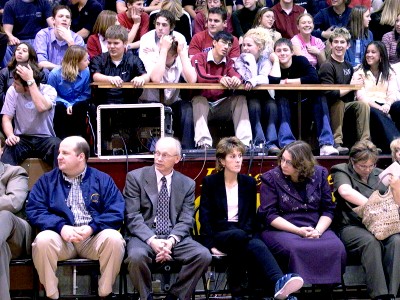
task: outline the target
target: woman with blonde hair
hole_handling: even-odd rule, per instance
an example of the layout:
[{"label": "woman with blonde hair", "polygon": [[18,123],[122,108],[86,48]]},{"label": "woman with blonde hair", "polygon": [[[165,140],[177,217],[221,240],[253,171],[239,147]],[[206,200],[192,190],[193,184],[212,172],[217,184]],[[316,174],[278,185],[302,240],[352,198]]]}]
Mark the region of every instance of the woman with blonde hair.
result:
[{"label": "woman with blonde hair", "polygon": [[276,128],[278,120],[277,106],[274,100],[274,90],[264,91],[250,91],[256,86],[260,84],[269,84],[267,83],[279,84],[280,80],[280,73],[279,60],[273,50],[273,42],[269,32],[260,27],[250,29],[243,37],[242,53],[235,63],[235,67],[245,82],[246,95],[253,136],[253,142],[255,146],[261,150],[265,149],[269,155],[274,155],[279,154],[277,129]]},{"label": "woman with blonde hair", "polygon": [[393,29],[397,15],[400,14],[400,0],[385,0],[379,10],[371,14],[371,21],[370,28],[373,34],[374,40],[378,41],[382,40],[383,35]]},{"label": "woman with blonde hair", "polygon": [[173,30],[179,32],[185,37],[187,44],[189,44],[191,40],[192,36],[192,26],[190,16],[183,8],[180,0],[163,0],[160,10],[156,10],[150,13],[150,18],[149,31],[155,28],[155,18],[157,13],[161,10],[168,10],[174,15],[175,19],[175,26]]},{"label": "woman with blonde hair", "polygon": [[302,13],[297,19],[297,26],[299,33],[294,36],[291,40],[293,44],[294,55],[301,55],[307,58],[311,65],[315,68],[320,65],[326,60],[325,51],[324,52],[325,46],[321,39],[312,36],[312,32],[314,28],[314,20],[313,16],[307,13]]},{"label": "woman with blonde hair", "polygon": [[193,34],[195,34],[204,30],[207,28],[207,21],[209,9],[215,7],[220,7],[224,9],[228,12],[227,17],[226,23],[227,23],[226,31],[230,33],[233,33],[232,21],[231,20],[232,4],[232,0],[228,0],[230,4],[231,5],[226,5],[227,1],[225,0],[207,0],[206,6],[205,6],[204,10],[199,11],[196,15],[196,17],[194,20],[194,30]]},{"label": "woman with blonde hair", "polygon": [[97,18],[93,28],[92,33],[89,37],[87,43],[87,49],[90,59],[103,53],[108,52],[107,45],[105,38],[105,33],[108,28],[112,25],[117,25],[119,24],[117,16],[115,12],[108,10],[103,10]]},{"label": "woman with blonde hair", "polygon": [[78,135],[86,138],[86,119],[88,108],[89,100],[91,96],[90,81],[90,73],[88,67],[89,62],[87,50],[80,46],[75,45],[68,48],[63,58],[61,67],[57,67],[50,72],[47,83],[55,88],[57,92],[56,105],[54,120],[54,129],[57,137],[62,139],[69,136]]},{"label": "woman with blonde hair", "polygon": [[345,60],[350,62],[354,67],[358,65],[362,62],[366,48],[369,43],[374,40],[372,32],[369,29],[369,24],[371,19],[369,10],[363,6],[355,6],[352,10],[350,17],[349,26],[349,31],[351,35],[350,46],[346,51]]}]

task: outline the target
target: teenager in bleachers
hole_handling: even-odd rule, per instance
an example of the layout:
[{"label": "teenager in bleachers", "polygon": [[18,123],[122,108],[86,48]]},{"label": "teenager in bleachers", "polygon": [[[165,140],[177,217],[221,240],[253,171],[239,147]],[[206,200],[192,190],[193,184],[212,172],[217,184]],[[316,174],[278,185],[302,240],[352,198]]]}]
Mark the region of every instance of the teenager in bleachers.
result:
[{"label": "teenager in bleachers", "polygon": [[321,39],[312,36],[312,32],[314,28],[314,23],[313,18],[309,13],[304,13],[298,17],[297,22],[297,26],[299,33],[294,36],[291,40],[293,44],[294,52],[295,55],[301,55],[307,58],[311,65],[315,68],[320,65],[326,60],[325,51],[325,45]]},{"label": "teenager in bleachers", "polygon": [[[154,10],[160,9],[161,5],[161,4],[163,0],[144,0],[144,6],[143,10],[147,13],[149,13],[153,11]],[[127,10],[127,6],[125,0],[116,0],[116,10],[118,14],[121,13],[125,12]],[[112,0],[111,0],[109,1],[114,1]]]},{"label": "teenager in bleachers", "polygon": [[68,6],[59,5],[54,7],[52,11],[54,27],[44,28],[37,33],[33,45],[36,51],[38,58],[40,68],[45,68],[47,72],[60,65],[66,50],[73,45],[85,46],[84,42],[81,36],[69,29],[71,25],[71,11]]},{"label": "teenager in bleachers", "polygon": [[[183,38],[180,38],[166,34],[161,36],[156,52],[144,52],[141,56],[145,64],[146,71],[149,75],[152,82],[161,83],[179,83],[182,77],[185,82],[191,83],[195,83],[197,78],[196,72],[189,59],[186,42]],[[173,127],[174,135],[180,139],[183,149],[194,149],[194,130],[192,105],[189,98],[185,98],[185,94],[181,94],[179,89],[164,89],[164,100],[163,104],[171,107],[174,115]],[[160,93],[158,89],[144,89],[143,93],[138,100],[144,102],[160,102]]]},{"label": "teenager in bleachers", "polygon": [[[188,12],[193,20],[196,18],[197,13],[199,13],[205,9],[208,1],[214,1],[212,0],[182,0],[182,5],[184,9]],[[229,15],[232,15],[233,11],[233,1],[231,0],[227,0],[225,9],[226,9]],[[242,4],[243,4],[242,0],[237,0],[235,5]]]},{"label": "teenager in bleachers", "polygon": [[[16,46],[16,48],[14,52],[8,65],[4,68],[0,70],[0,108],[3,105],[6,93],[8,89],[14,81],[13,73],[17,65],[22,64],[28,64],[26,63],[35,64],[38,68],[38,61],[36,53],[33,47],[29,43],[23,42]],[[46,83],[47,79],[44,73],[41,71],[41,83]]]},{"label": "teenager in bleachers", "polygon": [[22,42],[27,42],[32,44],[37,33],[43,28],[48,26],[53,27],[53,22],[51,8],[47,0],[32,1],[14,0],[10,0],[4,5],[3,24],[4,31],[7,35],[8,39],[8,45],[6,53],[3,60],[3,65],[8,65],[15,47]]},{"label": "teenager in bleachers", "polygon": [[350,47],[347,49],[345,59],[351,63],[354,67],[358,65],[362,62],[366,48],[369,43],[374,40],[372,33],[369,29],[369,24],[371,19],[369,10],[363,6],[355,6],[352,10],[350,18],[349,26],[349,30],[351,37],[350,43]]},{"label": "teenager in bleachers", "polygon": [[156,14],[155,21],[155,28],[144,35],[143,36],[140,41],[141,46],[139,50],[139,57],[143,62],[146,69],[152,69],[153,63],[159,55],[160,46],[160,41],[163,36],[168,35],[175,38],[180,41],[184,41],[186,48],[187,44],[185,38],[182,34],[174,30],[175,28],[175,17],[170,11],[166,10],[161,10]]},{"label": "teenager in bleachers", "polygon": [[213,139],[208,127],[208,122],[212,120],[227,121],[233,121],[236,136],[248,147],[252,139],[252,135],[246,99],[243,95],[239,95],[232,92],[243,82],[241,76],[234,68],[234,61],[228,57],[229,50],[232,46],[233,40],[233,36],[227,32],[221,31],[214,35],[212,44],[213,48],[207,52],[198,53],[192,57],[192,65],[194,65],[197,73],[197,82],[204,83],[220,83],[228,89],[220,90],[202,90],[200,95],[196,96],[192,99],[193,111],[193,117],[195,129],[195,142],[197,147],[205,149],[213,147]]},{"label": "teenager in bleachers", "polygon": [[89,60],[99,55],[108,51],[107,44],[105,37],[106,30],[113,25],[119,25],[119,21],[115,12],[108,10],[103,10],[98,16],[94,25],[92,34],[89,37],[87,43],[87,49],[89,56]]},{"label": "teenager in bleachers", "polygon": [[[355,118],[355,135],[356,141],[370,139],[370,131],[369,122],[370,112],[369,107],[366,103],[358,101],[354,101],[354,92],[350,90],[332,90],[323,92],[327,99],[330,111],[330,121],[335,143],[335,147],[342,156],[349,152],[348,148],[344,146],[344,136],[350,135],[351,131],[351,127],[344,127],[344,119]],[[322,84],[361,84],[364,82],[360,79],[351,79],[354,72],[351,63],[345,60],[345,54],[350,42],[351,37],[348,30],[341,27],[336,27],[329,39],[331,46],[331,54],[321,66],[319,70],[319,76]]]},{"label": "teenager in bleachers", "polygon": [[[207,24],[207,29],[194,35],[190,43],[189,48],[189,54],[192,58],[196,53],[206,52],[210,51],[213,47],[213,38],[215,34],[221,31],[225,31],[227,24],[227,11],[220,7],[210,8],[208,15]],[[233,37],[232,47],[228,49],[228,53],[227,57],[235,59],[240,56],[240,48],[238,40],[236,37]]]},{"label": "teenager in bleachers", "polygon": [[119,24],[129,30],[128,37],[128,43],[127,45],[128,49],[138,49],[140,46],[140,39],[143,35],[149,31],[149,16],[144,10],[144,0],[126,0],[127,9],[126,12],[118,13],[118,18]]},{"label": "teenager in bleachers", "polygon": [[80,46],[70,46],[67,50],[62,61],[62,65],[52,70],[49,75],[48,80],[48,84],[52,86],[56,89],[57,93],[54,121],[54,129],[57,137],[63,139],[68,136],[77,135],[86,138],[86,120],[89,104],[89,100],[91,96],[89,63],[88,55],[86,49]]},{"label": "teenager in bleachers", "polygon": [[290,39],[299,32],[296,23],[298,17],[305,12],[304,8],[298,5],[294,4],[293,0],[279,0],[281,1],[272,8],[275,15],[275,27],[277,31],[281,33],[282,37]]},{"label": "teenager in bleachers", "polygon": [[[112,84],[116,88],[107,89],[106,92],[97,93],[96,98],[96,105],[103,104],[120,104],[137,103],[137,99],[142,92],[141,87],[150,80],[148,75],[140,58],[135,55],[130,51],[125,52],[128,37],[128,33],[126,29],[119,25],[113,25],[107,29],[105,36],[107,43],[108,52],[102,54],[93,58],[90,64],[90,69],[93,81],[108,83]],[[122,82],[131,82],[134,89],[121,89]]]},{"label": "teenager in bleachers", "polygon": [[[280,64],[280,83],[285,85],[296,84],[317,84],[319,81],[317,71],[311,65],[305,57],[294,55],[293,50],[293,46],[290,40],[283,38],[275,42],[274,51],[278,57]],[[313,118],[315,122],[320,150],[320,155],[338,155],[338,150],[333,147],[334,143],[333,137],[329,121],[329,110],[325,98],[320,96],[315,92],[302,93],[303,99],[302,106],[307,108],[302,110],[309,118]],[[292,120],[291,113],[295,106],[293,105],[297,98],[297,93],[290,90],[277,90],[275,93],[275,99],[278,107],[279,121],[280,124],[278,133],[279,145],[281,148],[296,140],[292,132],[291,125]],[[308,118],[303,115],[303,121]]]},{"label": "teenager in bleachers", "polygon": [[239,44],[242,44],[243,36],[250,28],[251,30],[254,20],[259,8],[263,7],[262,0],[247,0],[243,2],[244,7],[241,9],[233,12],[232,17],[233,35],[239,38]]},{"label": "teenager in bleachers", "polygon": [[224,9],[228,12],[227,17],[227,26],[226,31],[233,34],[233,30],[231,16],[231,12],[230,14],[227,9],[227,5],[232,5],[232,0],[207,0],[207,4],[204,10],[199,11],[196,15],[196,17],[194,21],[194,27],[193,34],[195,34],[202,31],[207,29],[207,21],[209,10],[210,9],[214,7],[220,7]]},{"label": "teenager in bleachers", "polygon": [[392,30],[395,24],[396,18],[400,13],[400,1],[396,0],[385,0],[379,10],[371,14],[370,30],[371,30],[373,34],[374,40],[381,41],[384,34]]},{"label": "teenager in bleachers", "polygon": [[330,6],[320,11],[315,15],[314,20],[315,30],[314,28],[313,35],[324,40],[322,41],[328,40],[333,31],[335,27],[347,27],[350,19],[351,10],[348,6],[351,0],[335,0]]},{"label": "teenager in bleachers", "polygon": [[[274,13],[272,9],[267,7],[263,7],[258,10],[258,11],[255,17],[253,25],[253,28],[259,27],[263,28],[269,32],[269,36],[271,36],[273,43],[274,43],[281,38],[282,38],[282,36],[273,26],[275,22],[275,17]],[[273,49],[273,44],[271,46]]]},{"label": "teenager in bleachers", "polygon": [[246,95],[251,126],[252,127],[253,143],[257,148],[265,148],[269,155],[275,155],[280,152],[278,146],[277,125],[278,119],[277,106],[274,99],[274,90],[264,91],[252,91],[252,88],[260,84],[279,84],[280,80],[279,60],[273,52],[272,43],[272,39],[267,31],[262,28],[258,27],[249,30],[244,36],[242,46],[242,53],[239,58],[235,61],[235,67],[237,71],[242,77],[245,83]]},{"label": "teenager in bleachers", "polygon": [[389,58],[389,63],[394,64],[400,62],[400,58],[397,54],[397,50],[400,40],[400,13],[399,13],[396,18],[395,25],[392,31],[389,32],[383,35],[382,40],[387,50]]},{"label": "teenager in bleachers", "polygon": [[91,33],[95,22],[98,16],[102,10],[101,4],[96,0],[70,0],[69,6],[71,10],[72,14],[71,30],[78,34],[86,41],[88,37]]},{"label": "teenager in bleachers", "polygon": [[353,78],[362,78],[364,83],[362,89],[356,92],[357,100],[367,103],[370,107],[370,119],[371,139],[377,146],[381,148],[384,153],[389,153],[389,145],[392,140],[400,136],[400,134],[390,116],[391,106],[396,99],[397,84],[394,72],[389,63],[386,49],[382,42],[376,41],[372,41],[367,47],[362,63],[353,75]]},{"label": "teenager in bleachers", "polygon": [[166,1],[163,1],[160,10],[155,10],[155,11],[151,12],[150,17],[150,21],[149,30],[155,29],[155,18],[158,12],[161,10],[166,10],[170,11],[173,15],[175,19],[175,23],[174,30],[182,34],[185,38],[187,43],[190,43],[192,36],[192,23],[189,15],[182,7],[180,0],[170,0]]}]

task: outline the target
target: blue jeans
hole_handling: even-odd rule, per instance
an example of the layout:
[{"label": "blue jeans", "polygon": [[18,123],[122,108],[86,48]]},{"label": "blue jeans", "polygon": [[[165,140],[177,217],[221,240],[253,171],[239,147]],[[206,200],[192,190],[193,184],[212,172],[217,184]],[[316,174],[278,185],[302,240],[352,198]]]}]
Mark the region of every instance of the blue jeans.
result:
[{"label": "blue jeans", "polygon": [[[275,100],[271,99],[268,94],[262,93],[252,92],[247,95],[247,101],[250,121],[251,123],[253,138],[253,144],[258,145],[262,142],[266,148],[270,148],[272,146],[276,146],[278,143],[277,127],[276,125],[278,121],[278,109]],[[262,124],[261,119],[263,122]]]},{"label": "blue jeans", "polygon": [[13,165],[18,165],[22,163],[25,159],[33,157],[37,157],[43,159],[45,162],[54,167],[58,167],[58,163],[57,159],[59,147],[61,140],[57,137],[42,137],[34,136],[20,135],[20,141],[15,145],[11,147],[6,145],[1,160],[4,164],[5,163]]},{"label": "blue jeans", "polygon": [[[326,98],[325,97],[313,95],[309,97],[302,102],[302,110],[306,112],[309,111],[313,113],[313,118],[315,122],[317,131],[318,140],[320,146],[327,145],[333,145],[334,143],[332,131],[330,126],[329,111]],[[296,140],[291,129],[291,109],[296,108],[293,104],[298,103],[290,99],[277,96],[276,100],[278,108],[279,124],[278,136],[279,142],[279,146],[282,147]]]},{"label": "blue jeans", "polygon": [[193,112],[192,104],[190,101],[182,100],[180,101],[174,102],[171,106],[175,119],[173,123],[174,136],[178,137],[181,141],[182,147],[184,149],[195,149],[194,135],[194,131]]}]

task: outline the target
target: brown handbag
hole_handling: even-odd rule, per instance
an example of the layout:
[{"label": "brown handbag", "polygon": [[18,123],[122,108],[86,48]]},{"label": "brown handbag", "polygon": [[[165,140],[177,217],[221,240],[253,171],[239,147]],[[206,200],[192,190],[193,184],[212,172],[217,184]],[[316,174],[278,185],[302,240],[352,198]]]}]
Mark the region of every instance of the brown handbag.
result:
[{"label": "brown handbag", "polygon": [[357,213],[358,216],[362,218],[362,222],[369,231],[379,240],[383,240],[392,235],[400,232],[400,223],[399,206],[394,199],[392,188],[389,186],[388,190],[383,195],[377,190],[373,192],[366,203],[353,209],[353,211]]}]

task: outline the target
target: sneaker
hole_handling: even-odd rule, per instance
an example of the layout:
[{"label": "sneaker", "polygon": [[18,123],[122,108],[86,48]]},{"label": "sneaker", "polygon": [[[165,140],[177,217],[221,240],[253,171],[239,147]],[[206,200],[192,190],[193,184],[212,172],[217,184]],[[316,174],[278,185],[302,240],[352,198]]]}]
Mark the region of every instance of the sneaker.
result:
[{"label": "sneaker", "polygon": [[268,150],[268,155],[275,156],[277,156],[280,152],[281,150],[276,146],[275,145],[271,146]]},{"label": "sneaker", "polygon": [[275,293],[274,298],[277,299],[290,299],[294,300],[298,298],[293,296],[289,296],[290,294],[295,292],[297,291],[303,286],[304,282],[302,278],[297,274],[293,273],[288,273],[290,274],[286,274],[276,282],[275,289]]},{"label": "sneaker", "polygon": [[320,147],[320,156],[321,156],[338,155],[339,153],[340,152],[331,145],[324,145]]},{"label": "sneaker", "polygon": [[197,149],[208,150],[206,149],[211,149],[212,147],[210,145],[206,144],[201,144],[203,145],[199,145],[198,144]]},{"label": "sneaker", "polygon": [[335,143],[334,148],[336,148],[337,151],[338,149],[339,155],[347,155],[349,152],[349,148],[341,146],[343,145],[341,144],[336,144]]}]

